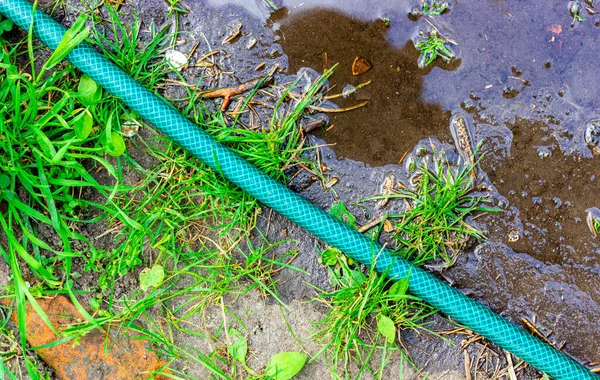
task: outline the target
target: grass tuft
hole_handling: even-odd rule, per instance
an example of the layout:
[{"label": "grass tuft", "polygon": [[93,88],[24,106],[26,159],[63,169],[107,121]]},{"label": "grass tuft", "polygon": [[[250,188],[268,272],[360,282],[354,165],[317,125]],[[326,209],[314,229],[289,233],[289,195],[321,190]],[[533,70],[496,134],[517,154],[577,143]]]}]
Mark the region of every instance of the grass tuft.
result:
[{"label": "grass tuft", "polygon": [[415,44],[416,49],[421,53],[418,59],[418,68],[424,68],[432,63],[435,59],[439,57],[446,62],[450,62],[455,56],[455,54],[448,45],[450,41],[440,36],[436,30],[432,30],[425,35],[422,31],[420,34],[420,39]]},{"label": "grass tuft", "polygon": [[[378,273],[371,267],[366,276],[356,264],[335,248],[329,248],[322,252],[321,259],[327,264],[332,291],[325,291],[318,289],[319,293],[316,299],[327,307],[327,315],[315,324],[315,332],[312,337],[323,344],[322,349],[315,357],[325,354],[336,378],[342,373],[346,376],[350,375],[351,361],[359,368],[359,373],[353,375],[357,378],[361,378],[365,371],[380,373],[385,365],[387,355],[392,351],[400,351],[402,357],[408,358],[398,343],[400,339],[399,331],[406,328],[415,329],[424,329],[424,320],[436,311],[424,303],[417,297],[407,294],[408,278],[393,282],[387,277],[387,273]],[[380,369],[371,369],[371,359],[376,352],[382,356]],[[387,326],[378,322],[377,329],[369,328],[375,320],[379,321],[384,320],[389,322]],[[385,336],[383,347],[380,343]]]},{"label": "grass tuft", "polygon": [[487,202],[486,195],[477,191],[472,174],[475,166],[451,166],[444,162],[437,161],[432,170],[425,165],[418,168],[417,183],[415,191],[404,190],[396,197],[406,199],[409,203],[409,208],[404,214],[392,216],[399,221],[394,222],[395,229],[393,235],[399,244],[398,251],[407,259],[418,265],[440,258],[449,266],[454,262],[459,249],[464,245],[469,238],[481,239],[485,236],[467,221],[468,217],[478,212],[493,212],[497,210],[483,206]]}]

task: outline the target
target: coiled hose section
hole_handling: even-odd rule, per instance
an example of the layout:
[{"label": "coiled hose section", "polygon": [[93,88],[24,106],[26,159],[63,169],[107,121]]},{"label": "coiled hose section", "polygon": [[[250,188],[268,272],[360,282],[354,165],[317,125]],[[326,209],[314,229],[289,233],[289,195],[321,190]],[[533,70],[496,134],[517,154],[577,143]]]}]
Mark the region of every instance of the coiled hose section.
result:
[{"label": "coiled hose section", "polygon": [[[82,43],[67,56],[69,61],[126,104],[151,124],[204,162],[260,201],[330,245],[334,246],[364,265],[371,266],[375,260],[375,269],[382,273],[389,269],[389,276],[397,279],[407,277],[410,271],[409,286],[410,292],[496,344],[556,379],[598,379],[598,377],[577,362],[444,283],[425,271],[398,257],[348,226],[336,220],[325,212],[254,167],[214,140],[200,128],[181,115],[174,107],[144,88],[87,43]],[[0,0],[0,12],[24,30],[28,30],[34,17],[33,30],[38,38],[51,49],[56,49],[65,32],[65,28],[41,11],[32,13],[32,4],[25,0]]]}]

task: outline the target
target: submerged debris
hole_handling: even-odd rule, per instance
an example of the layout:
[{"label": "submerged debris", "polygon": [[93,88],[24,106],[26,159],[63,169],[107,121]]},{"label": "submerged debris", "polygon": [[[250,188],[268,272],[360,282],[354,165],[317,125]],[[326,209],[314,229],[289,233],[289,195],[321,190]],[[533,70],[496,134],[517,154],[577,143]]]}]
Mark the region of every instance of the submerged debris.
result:
[{"label": "submerged debris", "polygon": [[573,24],[577,21],[581,22],[585,21],[585,19],[581,17],[581,7],[579,1],[580,0],[571,0],[568,7],[570,15],[573,17],[572,25]]},{"label": "submerged debris", "polygon": [[520,234],[518,230],[513,228],[508,234],[508,241],[512,243],[517,241],[520,240]]},{"label": "submerged debris", "polygon": [[587,214],[586,219],[587,224],[594,237],[597,237],[600,232],[600,209],[596,207],[591,207],[593,208],[588,208],[586,211]]},{"label": "submerged debris", "polygon": [[584,139],[589,148],[592,149],[593,155],[600,155],[600,119],[596,119],[588,122],[585,129],[584,135]]},{"label": "submerged debris", "polygon": [[245,46],[248,50],[252,49],[257,43],[258,41],[255,37],[251,36],[248,40]]},{"label": "submerged debris", "polygon": [[344,88],[342,92],[342,96],[345,98],[349,97],[352,94],[356,92],[356,87],[350,84],[347,84]]},{"label": "submerged debris", "polygon": [[386,175],[381,186],[381,194],[385,198],[380,199],[376,206],[378,209],[382,208],[386,206],[389,200],[389,195],[393,194],[394,187],[396,183],[396,178],[393,172]]},{"label": "submerged debris", "polygon": [[476,170],[476,163],[475,150],[473,142],[472,132],[464,117],[461,113],[457,113],[452,116],[450,123],[450,129],[457,151],[468,167],[472,167],[471,172],[471,176],[475,179],[477,175]]},{"label": "submerged debris", "polygon": [[318,128],[324,127],[329,124],[329,120],[328,116],[323,113],[319,113],[314,115],[308,115],[303,118],[301,122],[301,126],[302,130],[306,133],[310,132]]},{"label": "submerged debris", "polygon": [[360,75],[368,71],[371,67],[370,63],[364,58],[360,57],[356,57],[352,65],[352,73],[355,77],[356,76]]},{"label": "submerged debris", "polygon": [[222,42],[222,45],[229,43],[230,43],[234,40],[239,36],[241,35],[241,31],[243,26],[243,24],[241,20],[234,20],[234,21],[230,23],[227,27],[228,32],[227,33],[224,38]]}]

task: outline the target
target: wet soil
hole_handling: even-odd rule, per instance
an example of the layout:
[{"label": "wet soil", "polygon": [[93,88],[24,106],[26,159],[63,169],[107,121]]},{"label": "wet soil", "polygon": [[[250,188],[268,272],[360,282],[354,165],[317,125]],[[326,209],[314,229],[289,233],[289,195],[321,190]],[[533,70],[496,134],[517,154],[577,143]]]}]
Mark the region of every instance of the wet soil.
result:
[{"label": "wet soil", "polygon": [[[372,83],[346,99],[335,99],[342,108],[369,99],[367,106],[354,111],[331,116],[332,128],[316,134],[332,145],[340,160],[340,171],[330,174],[346,178],[336,187],[355,186],[354,199],[370,192],[366,181],[378,181],[380,176],[359,174],[373,166],[395,164],[422,139],[433,137],[444,143],[451,142],[448,124],[449,113],[462,109],[469,112],[477,141],[482,141],[486,155],[482,160],[482,167],[500,195],[509,200],[503,212],[477,220],[487,232],[488,241],[469,251],[449,273],[457,286],[516,322],[535,317],[558,344],[566,340],[565,350],[585,362],[598,361],[600,331],[595,322],[600,311],[600,293],[596,286],[600,269],[600,246],[585,224],[585,209],[598,205],[600,160],[583,141],[586,122],[598,117],[600,107],[600,74],[590,63],[596,60],[595,48],[600,38],[600,18],[584,10],[585,22],[573,22],[565,1],[518,3],[495,1],[450,3],[450,11],[440,16],[415,18],[407,15],[419,2],[398,1],[391,3],[369,2],[299,1],[291,0],[282,2],[283,9],[270,16],[254,4],[245,6],[277,31],[292,71],[305,65],[321,72],[332,63],[340,63],[331,81],[334,94],[349,84],[357,85],[371,79]],[[436,63],[425,70],[418,69],[414,41],[420,31],[432,30],[428,21],[459,44],[453,48],[458,58],[449,64]],[[351,65],[356,56],[366,58],[373,67],[360,77],[351,75]],[[305,191],[304,195],[317,203],[324,203],[323,198]],[[507,237],[518,232],[518,241]],[[390,20],[389,28],[383,23],[383,17]]]}]

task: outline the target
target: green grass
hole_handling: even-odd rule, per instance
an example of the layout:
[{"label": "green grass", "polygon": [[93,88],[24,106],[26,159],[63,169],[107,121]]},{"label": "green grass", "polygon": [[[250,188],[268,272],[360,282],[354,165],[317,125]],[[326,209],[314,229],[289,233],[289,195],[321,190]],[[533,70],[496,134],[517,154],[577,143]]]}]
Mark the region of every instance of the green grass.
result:
[{"label": "green grass", "polygon": [[[410,360],[403,349],[398,331],[406,328],[418,330],[425,329],[426,319],[436,311],[408,293],[408,278],[393,283],[383,274],[377,274],[372,268],[366,276],[353,261],[335,248],[329,248],[321,253],[321,262],[328,267],[331,291],[320,291],[317,300],[326,305],[328,311],[325,317],[316,324],[314,337],[324,344],[321,353],[326,355],[335,378],[349,377],[361,378],[367,371],[372,376],[380,376],[390,351],[398,351],[401,357]],[[467,217],[496,210],[485,207],[485,194],[478,192],[472,174],[474,167],[450,165],[443,157],[434,153],[431,165],[426,161],[416,168],[412,192],[408,190],[383,197],[405,199],[409,206],[403,214],[386,216],[393,225],[392,236],[398,241],[395,250],[405,258],[418,265],[441,261],[444,267],[451,266],[468,238],[482,239],[484,234],[468,223]],[[332,215],[355,228],[356,219],[340,201],[329,210]],[[359,370],[358,374],[349,374],[348,369],[352,360]],[[375,233],[370,237],[377,240],[381,227],[372,229]],[[371,363],[376,356],[383,358],[378,366]],[[380,200],[382,196],[364,199],[364,201]]]},{"label": "green grass", "polygon": [[[2,322],[0,332],[11,339],[10,355],[21,357],[30,378],[41,378],[34,356],[23,355],[27,352],[24,322],[26,301],[31,303],[38,313],[47,320],[34,298],[59,293],[68,295],[86,320],[64,331],[62,338],[76,340],[91,330],[114,324],[133,330],[153,342],[167,361],[184,360],[205,366],[215,379],[235,377],[241,371],[260,373],[260,369],[249,370],[223,350],[229,340],[225,314],[239,321],[224,300],[256,291],[279,301],[274,273],[281,267],[298,270],[287,263],[294,251],[277,259],[272,253],[273,245],[260,238],[248,239],[261,209],[257,201],[170,141],[153,134],[135,114],[61,59],[77,42],[87,37],[110,59],[145,86],[156,92],[169,74],[175,76],[159,52],[174,42],[175,34],[149,25],[145,32],[134,12],[128,24],[117,10],[107,6],[107,21],[93,13],[90,31],[78,22],[60,49],[44,64],[37,61],[38,72],[32,72],[38,50],[31,37],[16,43],[0,38],[0,217],[7,245],[0,245],[0,255],[10,264],[12,275],[8,295],[17,311],[20,340],[16,342]],[[339,252],[328,250],[323,259],[329,267],[333,291],[320,293],[318,299],[329,307],[327,316],[319,323],[315,336],[324,344],[322,353],[329,357],[333,374],[344,373],[351,360],[357,364],[361,375],[367,372],[379,377],[391,354],[402,352],[395,333],[402,328],[419,328],[433,310],[406,292],[406,278],[392,285],[385,275],[369,270],[367,275]],[[319,170],[303,156],[307,149],[297,122],[313,103],[319,100],[329,70],[303,94],[289,94],[293,85],[278,98],[269,123],[258,130],[246,129],[238,119],[219,112],[208,112],[215,106],[202,100],[191,88],[177,104],[185,115],[206,129],[211,135],[275,179],[286,183],[286,170],[300,164]],[[448,239],[463,236],[482,236],[465,222],[465,215],[481,210],[480,199],[472,195],[468,175],[443,169],[435,173],[424,171],[419,191],[402,194],[413,206],[395,226],[406,257],[421,262],[438,256],[451,260]],[[120,298],[114,292],[120,278],[153,267],[162,269],[166,277],[147,290],[133,289]],[[201,332],[190,328],[186,320],[215,306],[223,307],[223,321],[217,331]],[[174,333],[209,334],[218,347],[208,353],[174,343]],[[73,279],[81,275],[74,268],[95,274],[98,284],[90,291],[90,308],[80,305]],[[89,225],[98,225],[109,241],[101,244],[81,231]],[[122,135],[122,126],[136,119],[140,131],[131,138]],[[244,108],[257,91],[244,95]],[[179,13],[177,1],[169,3],[174,12]],[[25,70],[16,63],[28,60]],[[378,368],[371,363],[379,354]],[[378,328],[368,327],[377,320]],[[3,22],[0,29],[10,28]]]},{"label": "green grass", "polygon": [[469,238],[483,239],[484,234],[468,223],[467,218],[478,213],[497,211],[485,206],[486,201],[485,194],[478,191],[471,174],[474,167],[464,166],[452,166],[439,157],[435,157],[433,168],[428,168],[425,164],[417,169],[417,183],[413,191],[405,190],[393,197],[406,199],[409,203],[408,211],[400,215],[393,215],[395,228],[393,234],[399,244],[397,248],[401,255],[417,265],[436,259],[442,259],[447,267],[453,264],[459,251]]},{"label": "green grass", "polygon": [[[170,336],[148,311],[159,305],[170,318],[170,330],[184,329],[182,320],[223,300],[225,295],[243,295],[253,291],[278,299],[273,273],[276,267],[295,268],[285,263],[286,257],[276,258],[267,255],[272,246],[262,244],[256,248],[246,239],[260,211],[258,203],[173,143],[162,138],[124,137],[120,131],[123,124],[136,117],[117,99],[105,93],[92,81],[61,60],[69,50],[91,32],[78,22],[57,53],[36,73],[21,71],[16,62],[24,55],[29,57],[29,68],[33,67],[39,49],[31,38],[16,43],[1,39],[0,96],[3,106],[0,111],[0,220],[8,245],[0,247],[0,254],[11,265],[12,276],[9,294],[18,312],[21,353],[26,351],[25,306],[28,301],[47,322],[47,318],[34,300],[42,294],[68,294],[87,321],[64,331],[64,338],[76,340],[91,329],[118,322],[141,332],[157,344],[169,359],[183,358],[202,363],[217,377],[225,376],[227,359],[215,353],[203,354],[175,345]],[[274,178],[286,182],[285,169],[300,163],[314,166],[303,157],[303,136],[296,123],[310,104],[320,97],[320,89],[330,72],[318,81],[291,106],[284,102],[287,92],[278,101],[269,125],[260,131],[247,130],[221,113],[210,113],[192,90],[181,103],[185,115],[207,128],[209,133]],[[117,11],[108,7],[109,20],[93,19],[91,37],[102,52],[145,86],[153,89],[160,85],[170,71],[159,53],[172,39],[166,30],[156,31],[152,26],[141,44],[141,24],[134,13],[132,25],[123,23]],[[115,297],[116,280],[139,268],[156,266],[164,268],[167,277],[161,285],[147,293],[136,290],[122,298]],[[75,268],[96,273],[99,285],[91,291],[91,316],[74,295],[73,279],[81,275]],[[85,224],[101,225],[114,242],[98,246],[80,231]],[[132,148],[152,158],[154,165],[137,163],[128,153]],[[40,378],[34,358],[23,356],[29,377]],[[32,273],[30,288],[23,276],[25,272]],[[168,302],[176,298],[187,298],[176,305]],[[132,177],[140,178],[139,182],[125,182]],[[144,328],[132,322],[144,320]],[[96,173],[103,173],[101,184]],[[185,276],[193,285],[181,280]],[[1,28],[10,29],[4,21]]]},{"label": "green grass", "polygon": [[415,44],[416,49],[421,53],[418,60],[418,64],[419,68],[423,68],[433,63],[435,59],[439,57],[446,62],[450,62],[455,57],[455,53],[450,49],[448,40],[439,36],[437,30],[432,30],[425,35],[422,31],[420,34],[420,38]]},{"label": "green grass", "polygon": [[422,5],[421,14],[427,16],[440,15],[446,12],[450,8],[447,2],[443,1],[429,0],[425,0]]},{"label": "green grass", "polygon": [[[132,222],[110,199],[110,194],[119,190],[118,186],[101,185],[89,172],[90,166],[103,169],[112,174],[117,173],[114,167],[105,156],[112,149],[105,136],[113,136],[110,127],[93,131],[91,127],[98,113],[95,102],[77,86],[79,75],[71,66],[63,64],[60,60],[89,33],[80,18],[69,31],[57,50],[42,64],[38,73],[34,69],[34,49],[31,37],[17,43],[10,43],[0,36],[1,57],[0,76],[0,101],[3,106],[0,110],[0,203],[3,207],[0,219],[7,243],[7,247],[0,247],[0,253],[11,267],[14,293],[18,312],[22,349],[26,347],[24,330],[25,304],[27,299],[45,319],[21,273],[21,268],[24,263],[32,273],[31,283],[39,283],[50,289],[63,288],[71,294],[71,271],[73,259],[85,257],[82,252],[89,242],[73,225],[82,221],[79,216],[89,208],[107,211],[124,223]],[[103,203],[97,203],[78,197],[85,188],[91,188],[104,199]],[[25,54],[29,59],[30,73],[21,71],[17,65],[18,57]],[[25,356],[25,363],[30,376],[35,377],[36,367]],[[45,225],[52,229],[55,235],[43,237],[37,233]]]},{"label": "green grass", "polygon": [[[327,306],[327,315],[316,323],[313,337],[323,344],[322,349],[315,357],[324,354],[328,361],[332,373],[335,378],[349,377],[360,378],[367,373],[376,377],[380,377],[390,354],[398,351],[402,359],[409,359],[405,353],[399,339],[399,330],[410,329],[423,330],[426,318],[434,313],[434,309],[424,303],[418,298],[407,293],[408,285],[408,278],[393,282],[385,274],[376,273],[372,267],[366,275],[348,258],[337,249],[330,248],[322,252],[321,259],[328,267],[332,291],[320,290],[316,300]],[[350,374],[352,360],[358,369],[358,374]],[[374,368],[372,361],[377,356],[381,357]],[[373,324],[377,324],[377,328],[372,328]]]},{"label": "green grass", "polygon": [[[161,30],[157,30],[153,21],[146,27],[146,31],[142,31],[142,24],[135,11],[130,14],[131,21],[122,21],[130,16],[118,11],[113,7],[107,5],[108,19],[99,19],[98,22],[92,23],[92,42],[99,47],[104,55],[119,66],[125,72],[149,89],[154,89],[161,84],[169,71],[169,65],[158,52],[168,48],[173,33],[169,33],[170,25],[164,26]],[[123,107],[122,102],[114,102],[119,104]]]},{"label": "green grass", "polygon": [[[109,297],[96,299],[99,305],[96,311],[94,323],[82,323],[64,330],[65,337],[76,340],[98,326],[117,325],[119,331],[129,334],[134,334],[153,343],[157,352],[168,362],[183,360],[203,366],[216,378],[235,378],[234,374],[230,371],[235,362],[220,350],[226,343],[227,337],[223,329],[226,325],[225,319],[217,330],[213,331],[195,326],[189,319],[195,316],[205,317],[211,307],[223,308],[223,313],[229,315],[235,320],[240,319],[229,311],[224,298],[242,297],[252,291],[258,291],[266,297],[270,296],[278,299],[276,284],[272,277],[276,268],[285,267],[303,272],[285,263],[290,258],[285,256],[273,259],[271,251],[275,245],[260,239],[254,244],[247,240],[244,249],[234,242],[223,252],[224,245],[217,248],[202,247],[200,251],[190,252],[182,257],[166,254],[154,261],[167,268],[165,277],[161,284],[146,291],[135,289],[123,298],[115,299]],[[174,342],[174,337],[178,332],[202,339],[209,339],[214,342],[213,349],[203,351],[193,347]],[[176,374],[188,377],[175,371]]]}]

